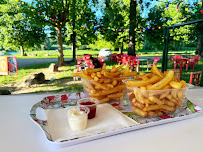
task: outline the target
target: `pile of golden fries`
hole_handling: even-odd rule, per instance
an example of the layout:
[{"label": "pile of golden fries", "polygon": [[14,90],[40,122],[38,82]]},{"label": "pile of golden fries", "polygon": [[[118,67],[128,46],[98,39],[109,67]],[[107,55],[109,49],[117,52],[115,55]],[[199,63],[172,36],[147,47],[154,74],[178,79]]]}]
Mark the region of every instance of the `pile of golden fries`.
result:
[{"label": "pile of golden fries", "polygon": [[136,71],[132,72],[129,71],[129,66],[127,65],[123,70],[123,65],[117,67],[114,65],[111,69],[107,69],[105,64],[102,68],[97,69],[89,68],[85,70],[81,70],[81,73],[72,73],[72,77],[81,77],[83,82],[84,91],[91,97],[99,99],[99,103],[103,103],[111,101],[121,101],[123,98],[125,93],[126,87],[124,83],[121,81],[124,79],[128,79],[128,78],[136,75],[137,73]]},{"label": "pile of golden fries", "polygon": [[178,80],[174,75],[174,71],[170,70],[163,73],[160,72],[156,66],[157,65],[153,65],[151,72],[153,73],[147,73],[149,74],[142,73],[141,72],[139,76],[134,76],[134,80],[130,80],[126,81],[126,87],[128,91],[129,99],[131,103],[131,109],[137,114],[143,117],[149,116],[152,117],[161,116],[165,114],[168,114],[174,111],[178,108],[180,108],[181,105],[185,96],[186,90],[187,92],[186,82],[182,80],[182,81]]}]

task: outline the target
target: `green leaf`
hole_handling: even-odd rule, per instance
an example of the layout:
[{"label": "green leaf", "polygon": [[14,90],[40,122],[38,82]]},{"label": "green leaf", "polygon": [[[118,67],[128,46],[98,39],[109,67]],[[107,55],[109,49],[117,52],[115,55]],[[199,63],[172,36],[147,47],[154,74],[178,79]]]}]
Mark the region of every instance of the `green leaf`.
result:
[{"label": "green leaf", "polygon": [[195,114],[195,109],[193,103],[188,100],[187,102],[187,106],[193,114],[194,112]]}]

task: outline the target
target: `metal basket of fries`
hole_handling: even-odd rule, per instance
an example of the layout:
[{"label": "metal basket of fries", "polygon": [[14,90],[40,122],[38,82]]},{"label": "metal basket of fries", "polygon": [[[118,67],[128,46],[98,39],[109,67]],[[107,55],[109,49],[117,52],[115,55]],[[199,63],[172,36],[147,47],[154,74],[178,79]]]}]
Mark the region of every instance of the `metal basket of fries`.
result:
[{"label": "metal basket of fries", "polygon": [[179,108],[180,108],[183,103],[185,100],[185,96],[188,89],[188,88],[185,81],[181,81],[177,79],[174,75],[174,71],[168,71],[164,73],[162,73],[158,70],[156,66],[153,66],[153,68],[152,73],[139,75],[134,77],[134,78],[138,80],[127,80],[123,81],[126,83],[127,94],[131,103],[131,109],[137,114],[143,117],[150,116],[148,117],[153,117],[160,116],[174,112]]},{"label": "metal basket of fries", "polygon": [[99,101],[99,103],[103,103],[113,101],[121,101],[125,95],[126,87],[125,83],[122,82],[122,80],[127,79],[137,74],[137,72],[129,72],[129,66],[127,66],[123,69],[122,70],[123,66],[117,66],[119,67],[113,66],[113,68],[111,69],[107,69],[105,64],[102,68],[96,69],[89,68],[85,70],[86,71],[81,70],[81,73],[73,73],[72,76],[77,76],[82,78],[82,80],[84,91],[89,97],[97,98]]}]

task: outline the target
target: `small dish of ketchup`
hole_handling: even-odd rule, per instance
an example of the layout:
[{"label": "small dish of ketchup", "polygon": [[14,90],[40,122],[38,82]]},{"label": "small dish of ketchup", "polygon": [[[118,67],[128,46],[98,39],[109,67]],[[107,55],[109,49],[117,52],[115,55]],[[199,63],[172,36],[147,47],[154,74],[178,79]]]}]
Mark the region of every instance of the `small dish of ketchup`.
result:
[{"label": "small dish of ketchup", "polygon": [[87,97],[89,98],[83,98],[79,100],[78,100],[77,104],[80,105],[88,107],[90,111],[88,115],[88,119],[91,119],[95,117],[96,115],[96,109],[98,102],[99,101],[95,98]]}]

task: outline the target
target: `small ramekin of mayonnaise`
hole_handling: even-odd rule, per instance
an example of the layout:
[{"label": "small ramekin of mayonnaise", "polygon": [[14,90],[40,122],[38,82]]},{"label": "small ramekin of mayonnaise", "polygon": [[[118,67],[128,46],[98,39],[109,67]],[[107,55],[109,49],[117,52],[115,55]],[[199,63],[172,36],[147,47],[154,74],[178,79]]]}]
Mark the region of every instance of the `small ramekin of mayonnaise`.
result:
[{"label": "small ramekin of mayonnaise", "polygon": [[89,109],[88,107],[80,106],[72,106],[74,107],[70,107],[68,110],[68,120],[70,128],[74,131],[81,131],[86,129],[87,128],[87,124]]}]

